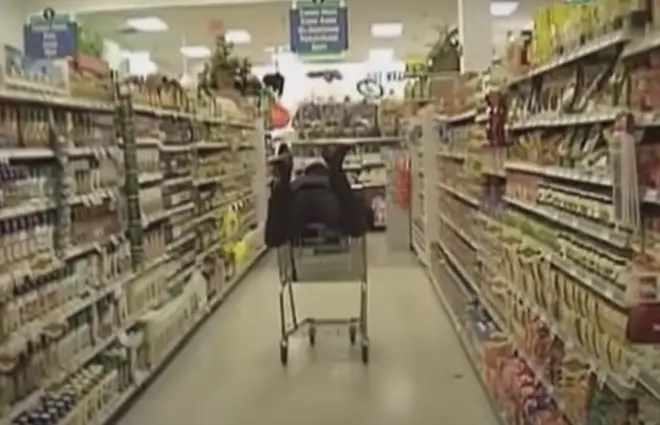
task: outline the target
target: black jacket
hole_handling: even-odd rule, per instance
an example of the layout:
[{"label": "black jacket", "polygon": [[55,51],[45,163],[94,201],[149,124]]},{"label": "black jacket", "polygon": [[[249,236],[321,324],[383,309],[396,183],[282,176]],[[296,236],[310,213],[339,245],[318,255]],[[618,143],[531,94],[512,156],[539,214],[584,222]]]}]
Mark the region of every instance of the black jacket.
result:
[{"label": "black jacket", "polygon": [[322,224],[333,230],[338,231],[346,235],[355,237],[363,235],[366,231],[366,207],[362,199],[354,193],[342,169],[327,168],[319,164],[314,164],[306,168],[304,174],[291,182],[287,179],[283,179],[280,183],[272,187],[269,201],[265,233],[266,244],[270,247],[278,246],[304,234],[306,227],[311,224]]}]

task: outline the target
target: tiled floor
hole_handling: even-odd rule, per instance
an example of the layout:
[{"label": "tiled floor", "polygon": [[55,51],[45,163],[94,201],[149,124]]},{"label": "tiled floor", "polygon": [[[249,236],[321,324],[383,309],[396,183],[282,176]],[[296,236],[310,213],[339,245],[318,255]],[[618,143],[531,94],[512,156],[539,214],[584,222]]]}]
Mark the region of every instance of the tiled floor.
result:
[{"label": "tiled floor", "polygon": [[[358,349],[349,349],[347,334],[330,330],[319,332],[316,347],[311,350],[303,336],[293,340],[289,368],[280,366],[278,345],[279,337],[277,291],[277,270],[273,254],[263,260],[248,276],[170,365],[120,421],[120,425],[401,425],[493,425],[498,423],[463,352],[447,318],[424,273],[408,254],[386,254],[382,238],[370,240],[370,311],[371,363],[366,367],[360,362]],[[311,314],[351,314],[357,303],[357,287],[315,287],[301,287],[297,294],[300,309]]]}]

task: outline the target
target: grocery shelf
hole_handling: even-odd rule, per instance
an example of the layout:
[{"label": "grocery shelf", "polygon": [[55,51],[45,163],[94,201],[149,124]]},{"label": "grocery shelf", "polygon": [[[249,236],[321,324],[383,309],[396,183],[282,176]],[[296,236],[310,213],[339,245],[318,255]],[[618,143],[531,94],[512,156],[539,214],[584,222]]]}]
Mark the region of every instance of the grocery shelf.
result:
[{"label": "grocery shelf", "polygon": [[598,294],[614,303],[621,308],[627,308],[624,292],[618,289],[611,283],[607,282],[602,278],[571,264],[570,260],[563,258],[555,252],[554,254],[548,254],[549,261],[554,265],[566,273],[574,277]]},{"label": "grocery shelf", "polygon": [[6,161],[14,159],[49,159],[55,157],[55,153],[52,149],[44,148],[26,148],[14,149],[0,148],[0,161]]},{"label": "grocery shelf", "polygon": [[[419,183],[413,180],[413,206],[417,198],[425,210],[423,231],[419,231],[420,207],[410,209],[415,252],[430,245],[429,275],[452,315],[469,357],[484,378],[487,391],[497,400],[518,396],[487,383],[500,373],[490,368],[496,355],[503,366],[521,361],[538,387],[534,399],[553,400],[547,414],[564,418],[556,423],[575,425],[587,424],[598,407],[593,400],[608,400],[608,415],[622,414],[635,402],[643,421],[655,424],[655,406],[660,406],[660,373],[656,355],[660,341],[644,342],[641,348],[628,323],[638,305],[634,295],[644,276],[657,276],[657,219],[660,191],[654,178],[657,150],[654,125],[660,113],[653,107],[642,113],[632,104],[600,99],[607,89],[596,87],[594,92],[582,90],[569,107],[563,97],[576,85],[590,85],[574,76],[602,61],[603,71],[588,78],[609,79],[631,34],[626,28],[574,46],[528,73],[498,86],[496,74],[454,80],[459,92],[471,94],[453,103],[471,105],[469,112],[441,115],[431,108],[418,110],[410,125],[417,123],[422,132],[420,161],[413,161],[412,175],[424,176]],[[495,92],[506,90],[503,108],[489,109],[475,88],[485,85]],[[498,326],[495,336],[468,324],[479,319],[479,307]],[[634,115],[637,128],[624,128],[618,119],[623,113]],[[495,408],[504,412],[509,424],[522,420],[503,403]],[[640,53],[655,46],[650,34],[645,48],[630,42]],[[569,384],[556,377],[566,374],[582,377]],[[420,147],[411,143],[409,152],[414,159]],[[549,346],[561,351],[550,357]],[[527,403],[523,397],[506,402]],[[501,122],[505,125],[501,132],[493,130]],[[633,139],[636,152],[628,151]],[[585,112],[566,113],[571,108]],[[642,99],[637,92],[632,102]],[[488,110],[486,115],[471,111]],[[641,70],[640,79],[649,78]]]},{"label": "grocery shelf", "polygon": [[475,199],[469,195],[465,194],[459,190],[452,187],[446,184],[442,183],[437,183],[438,187],[464,202],[468,204],[473,207],[479,207],[479,202]]},{"label": "grocery shelf", "polygon": [[628,30],[622,29],[595,38],[581,45],[574,46],[568,49],[568,52],[554,57],[545,63],[534,68],[522,76],[511,78],[508,82],[508,86],[514,86],[528,81],[535,77],[556,69],[604,50],[624,43],[630,40],[630,34]]},{"label": "grocery shelf", "polygon": [[[453,326],[453,329],[459,340],[462,348],[468,358],[470,364],[479,378],[478,380],[482,387],[489,403],[498,420],[501,425],[507,425],[508,421],[497,402],[493,398],[483,379],[481,379],[483,372],[483,368],[481,368],[476,349],[467,332],[467,326],[458,317],[456,313],[446,298],[442,289],[433,273],[428,268],[424,268],[429,279],[432,283],[432,286]],[[448,270],[448,273],[453,277],[454,282],[458,282],[458,277],[454,276],[452,271]]]},{"label": "grocery shelf", "polygon": [[[181,105],[168,110],[161,105],[141,106],[126,87],[119,89],[116,103],[74,98],[66,92],[43,94],[0,89],[0,102],[7,108],[18,108],[24,102],[42,112],[44,134],[32,140],[22,134],[19,124],[15,134],[6,134],[0,153],[3,181],[3,203],[0,214],[6,239],[0,257],[0,300],[10,320],[0,331],[0,349],[5,367],[29,375],[29,370],[42,370],[41,375],[27,380],[22,387],[0,387],[0,425],[21,422],[55,398],[69,397],[71,380],[101,372],[104,376],[90,387],[67,410],[67,423],[102,423],[144,384],[131,380],[145,350],[170,356],[171,348],[164,353],[157,340],[147,338],[140,329],[173,314],[167,320],[184,320],[199,305],[208,305],[170,346],[180,345],[190,331],[219,304],[249,266],[233,256],[237,244],[241,244],[251,263],[264,252],[261,245],[266,198],[264,174],[252,171],[252,164],[265,161],[259,120],[250,118],[239,110],[232,117],[187,113]],[[198,122],[216,131],[200,140],[176,144],[167,142],[178,138],[177,128]],[[106,394],[93,409],[102,409],[95,417],[78,417],[91,392],[113,387],[118,393],[111,404]],[[166,278],[183,265],[188,257],[193,263],[192,271],[200,271],[202,284],[187,278],[190,273],[184,272],[174,292]],[[40,307],[16,315],[15,303],[25,302],[26,296]],[[199,174],[212,179],[216,184],[194,186]],[[97,133],[89,138],[76,125],[83,122]],[[204,236],[230,234],[208,246]],[[40,364],[39,351],[49,349],[49,364]],[[229,229],[228,213],[241,225]],[[146,127],[162,136],[143,135]],[[109,358],[112,368],[98,367]],[[225,271],[238,267],[238,272],[231,275]],[[222,176],[210,175],[209,169]]]},{"label": "grocery shelf", "polygon": [[511,130],[523,130],[538,129],[548,127],[557,127],[580,126],[594,124],[603,124],[612,122],[623,112],[627,111],[623,109],[621,110],[608,110],[584,113],[557,113],[533,115],[525,117],[521,117],[518,121],[514,121],[507,124],[507,128]]},{"label": "grocery shelf", "polygon": [[295,140],[291,142],[294,145],[320,145],[343,144],[372,144],[395,143],[401,142],[401,138],[397,136],[388,136],[386,137],[362,137],[340,138],[318,138],[307,140]]},{"label": "grocery shelf", "polygon": [[448,217],[441,213],[439,213],[440,219],[443,222],[447,225],[467,243],[471,248],[475,249],[479,246],[472,239],[469,235],[468,235],[459,227],[454,224]]},{"label": "grocery shelf", "polygon": [[116,399],[97,415],[93,423],[96,425],[106,425],[111,423],[117,415],[121,414],[122,410],[129,404],[131,400],[138,396],[141,391],[145,390],[162,371],[200,327],[220,305],[243,278],[246,274],[262,257],[266,250],[262,249],[250,260],[241,268],[227,285],[224,291],[209,302],[208,308],[200,312],[191,325],[170,347],[165,355],[151,370],[141,373],[138,381],[116,397]]},{"label": "grocery shelf", "polygon": [[504,201],[525,211],[530,212],[538,216],[551,221],[558,225],[566,227],[613,246],[620,249],[630,249],[632,242],[630,232],[619,230],[615,228],[593,223],[570,214],[549,207],[532,204],[509,197],[503,197]]},{"label": "grocery shelf", "polygon": [[[523,350],[519,347],[517,354],[532,370],[535,378],[548,392],[563,413],[569,415],[565,408],[565,403],[559,394],[554,390],[554,386],[544,378],[544,373],[537,368],[532,360],[526,357]],[[508,324],[509,320],[505,319],[494,305],[489,302],[487,297],[479,293],[476,289],[476,285],[472,282],[471,285],[479,296],[478,297],[480,304],[486,311],[496,324],[499,330],[505,330],[512,332],[510,325]],[[449,273],[453,278],[456,285],[460,285],[460,280],[471,282],[467,276],[463,273],[461,278],[457,277],[453,272],[449,271]],[[443,248],[454,267],[460,270],[460,263],[449,253]],[[461,333],[466,332],[462,329],[469,329],[465,326],[461,326],[454,320],[456,331]],[[448,306],[444,307],[450,311],[450,315],[455,318],[457,316]],[[475,351],[470,342],[464,342],[470,346],[469,351]],[[579,421],[573,419],[569,422],[573,424],[579,424]],[[477,360],[473,358],[473,364]],[[499,410],[496,406],[494,410]],[[441,294],[441,291],[436,291]],[[474,358],[474,355],[469,356]]]},{"label": "grocery shelf", "polygon": [[660,46],[660,30],[654,30],[640,37],[637,37],[627,44],[620,56],[625,59],[634,56],[650,51]]},{"label": "grocery shelf", "polygon": [[575,169],[555,166],[544,166],[521,162],[509,161],[505,163],[505,169],[508,170],[536,174],[556,179],[571,181],[578,183],[607,187],[611,187],[613,184],[611,177],[606,175],[579,169]]}]

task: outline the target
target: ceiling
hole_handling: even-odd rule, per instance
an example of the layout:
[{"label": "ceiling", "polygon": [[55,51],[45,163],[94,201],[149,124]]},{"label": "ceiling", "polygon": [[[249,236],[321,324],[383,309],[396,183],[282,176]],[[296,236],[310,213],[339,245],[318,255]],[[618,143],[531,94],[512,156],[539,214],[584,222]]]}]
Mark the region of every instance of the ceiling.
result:
[{"label": "ceiling", "polygon": [[[103,36],[120,44],[123,49],[134,51],[149,51],[152,59],[161,69],[179,73],[183,70],[183,58],[179,50],[182,45],[201,45],[212,46],[214,35],[213,27],[219,23],[226,29],[245,29],[251,34],[251,43],[237,46],[236,52],[251,59],[254,64],[268,63],[271,57],[266,48],[274,46],[286,46],[288,42],[288,13],[291,2],[271,2],[267,3],[212,6],[194,6],[105,12],[77,15],[77,19],[93,28]],[[346,61],[361,61],[367,58],[369,50],[375,48],[392,48],[398,58],[428,53],[429,45],[435,40],[436,27],[443,24],[455,24],[457,13],[457,0],[408,0],[404,2],[389,0],[387,6],[373,0],[351,0],[348,5],[349,25],[349,50]],[[534,10],[548,0],[525,0],[513,16],[494,21],[494,32],[490,38],[501,42],[506,39],[506,30],[519,30],[529,22]],[[164,32],[148,33],[126,32],[126,19],[156,16],[168,24],[169,30]],[[372,37],[370,31],[371,24],[380,22],[399,22],[403,24],[403,36],[393,39],[377,39]],[[489,39],[488,35],[484,33],[484,41]]]}]

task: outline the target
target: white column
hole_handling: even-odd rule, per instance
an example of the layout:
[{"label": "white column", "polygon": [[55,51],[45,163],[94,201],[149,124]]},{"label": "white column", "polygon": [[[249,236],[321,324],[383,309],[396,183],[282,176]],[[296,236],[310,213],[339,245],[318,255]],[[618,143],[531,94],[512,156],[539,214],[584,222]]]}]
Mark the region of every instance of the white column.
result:
[{"label": "white column", "polygon": [[492,17],[490,11],[490,4],[492,0],[458,0],[458,21],[459,35],[462,47],[461,68],[461,72],[482,71],[486,69],[491,63],[493,46],[492,21]]},{"label": "white column", "polygon": [[[0,26],[1,30],[0,37],[0,49],[6,44],[21,50],[23,49],[23,27],[27,20],[25,0],[1,0],[2,5],[1,7],[2,11],[0,14]],[[5,52],[0,52],[1,55]]]}]

